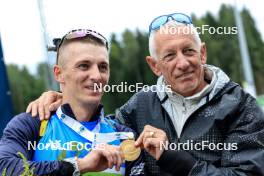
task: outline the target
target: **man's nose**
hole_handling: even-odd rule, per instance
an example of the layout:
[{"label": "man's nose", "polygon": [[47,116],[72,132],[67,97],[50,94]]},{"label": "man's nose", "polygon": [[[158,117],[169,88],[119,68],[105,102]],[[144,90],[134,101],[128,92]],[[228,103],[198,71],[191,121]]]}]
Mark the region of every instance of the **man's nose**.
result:
[{"label": "man's nose", "polygon": [[184,55],[180,54],[177,59],[177,65],[176,63],[177,67],[178,68],[181,70],[185,70],[189,68],[188,67],[190,66],[190,64],[188,60]]},{"label": "man's nose", "polygon": [[90,77],[90,79],[96,82],[101,79],[101,74],[99,69],[97,65],[94,65],[91,70]]}]

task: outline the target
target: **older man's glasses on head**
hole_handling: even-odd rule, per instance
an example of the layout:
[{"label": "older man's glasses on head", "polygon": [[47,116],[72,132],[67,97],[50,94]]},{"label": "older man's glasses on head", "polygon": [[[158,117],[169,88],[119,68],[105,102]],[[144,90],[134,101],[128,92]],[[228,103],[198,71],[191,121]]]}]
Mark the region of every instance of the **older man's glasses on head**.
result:
[{"label": "older man's glasses on head", "polygon": [[192,20],[191,17],[188,16],[182,13],[172,13],[174,14],[162,15],[154,19],[149,26],[149,34],[153,31],[157,30],[163,25],[164,25],[171,20],[173,20],[179,23],[186,24],[186,25],[188,24],[192,24]]}]

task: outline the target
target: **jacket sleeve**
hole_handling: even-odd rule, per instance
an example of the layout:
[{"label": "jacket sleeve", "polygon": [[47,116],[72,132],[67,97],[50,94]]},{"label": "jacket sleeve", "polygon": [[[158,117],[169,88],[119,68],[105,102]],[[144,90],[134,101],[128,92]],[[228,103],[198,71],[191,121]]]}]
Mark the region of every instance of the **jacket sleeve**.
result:
[{"label": "jacket sleeve", "polygon": [[135,112],[135,108],[137,105],[137,94],[135,94],[121,107],[117,109],[116,108],[115,116],[116,120],[120,123],[125,125],[134,130],[137,129],[137,126],[134,118],[134,121],[133,118]]},{"label": "jacket sleeve", "polygon": [[34,175],[43,175],[47,174],[52,175],[72,175],[74,169],[71,163],[63,161],[62,162],[56,161],[43,161],[41,162],[31,161],[33,157],[34,151],[31,145],[37,144],[39,137],[39,132],[40,122],[37,118],[32,118],[29,114],[23,113],[16,116],[9,122],[4,131],[0,143],[0,176],[4,172],[6,172],[6,175],[20,175],[25,172],[24,163],[22,158],[18,154],[18,152],[21,152],[27,160],[30,169],[33,169]]},{"label": "jacket sleeve", "polygon": [[209,175],[212,176],[226,176],[237,175],[235,176],[257,175],[259,176],[264,175],[264,168],[263,170],[264,162],[264,115],[262,111],[253,98],[249,96],[245,96],[245,99],[240,103],[239,110],[235,112],[236,118],[235,122],[232,124],[225,124],[231,126],[227,132],[227,137],[224,143],[236,143],[236,150],[223,150],[221,164],[218,166],[212,164],[212,163],[202,160],[195,160],[188,152],[184,151],[165,151],[157,163],[161,168],[173,175],[177,173],[183,173],[180,175],[199,176]]}]

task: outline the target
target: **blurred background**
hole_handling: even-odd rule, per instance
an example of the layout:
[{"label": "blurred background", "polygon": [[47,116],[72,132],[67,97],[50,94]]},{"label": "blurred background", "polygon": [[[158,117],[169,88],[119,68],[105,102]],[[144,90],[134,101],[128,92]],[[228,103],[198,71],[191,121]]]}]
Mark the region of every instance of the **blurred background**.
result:
[{"label": "blurred background", "polygon": [[[24,112],[29,102],[40,96],[43,91],[50,90],[58,90],[58,86],[52,76],[52,66],[55,62],[56,53],[50,50],[53,38],[60,37],[73,28],[88,28],[97,30],[107,37],[111,43],[110,60],[110,67],[111,71],[110,84],[119,84],[124,81],[128,84],[142,83],[149,85],[156,84],[156,79],[145,62],[145,58],[148,54],[148,26],[152,19],[160,15],[176,12],[180,12],[191,15],[195,26],[209,25],[211,27],[238,27],[238,34],[222,35],[205,33],[200,36],[207,45],[208,57],[208,64],[212,64],[221,68],[235,81],[241,85],[256,98],[260,106],[264,107],[264,15],[262,5],[256,0],[244,0],[236,1],[219,0],[213,1],[207,0],[197,1],[193,0],[183,1],[157,0],[153,1],[145,0],[120,0],[108,1],[99,0],[95,1],[83,0],[0,0],[0,135],[7,122],[16,114]],[[115,108],[119,107],[131,97],[134,93],[121,93],[115,92],[104,94],[103,101],[106,113],[114,113]]]}]

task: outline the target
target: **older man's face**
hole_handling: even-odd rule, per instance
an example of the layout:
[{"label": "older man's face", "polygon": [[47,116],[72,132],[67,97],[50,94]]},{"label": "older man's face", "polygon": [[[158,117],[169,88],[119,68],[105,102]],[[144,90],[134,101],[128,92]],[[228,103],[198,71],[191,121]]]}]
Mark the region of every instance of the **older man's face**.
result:
[{"label": "older man's face", "polygon": [[190,96],[198,92],[205,86],[203,66],[201,65],[206,63],[206,49],[203,43],[201,46],[197,40],[194,35],[189,33],[187,34],[183,32],[183,28],[188,28],[185,26],[178,26],[178,32],[172,34],[168,34],[162,33],[158,31],[155,36],[156,50],[158,60],[157,63],[157,68],[161,73],[164,77],[167,84],[171,86],[172,90],[184,96]]},{"label": "older man's face", "polygon": [[100,103],[101,97],[103,93],[98,90],[94,91],[94,84],[102,85],[103,86],[107,84],[109,79],[109,62],[108,55],[107,51],[105,47],[92,44],[84,42],[76,41],[77,42],[70,43],[62,49],[61,53],[61,57],[66,60],[66,64],[61,69],[60,79],[60,83],[63,87],[63,96],[75,102],[92,104],[96,104]]}]

